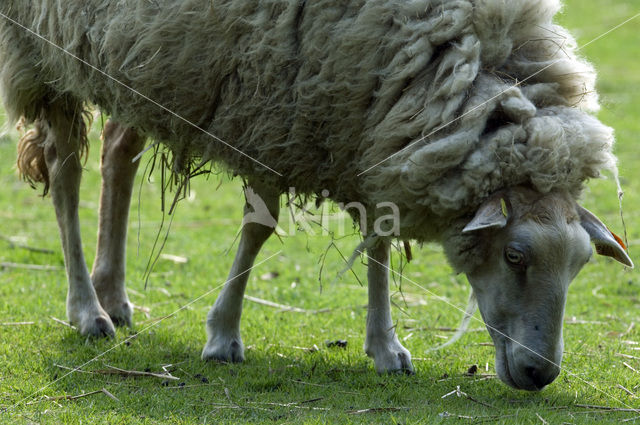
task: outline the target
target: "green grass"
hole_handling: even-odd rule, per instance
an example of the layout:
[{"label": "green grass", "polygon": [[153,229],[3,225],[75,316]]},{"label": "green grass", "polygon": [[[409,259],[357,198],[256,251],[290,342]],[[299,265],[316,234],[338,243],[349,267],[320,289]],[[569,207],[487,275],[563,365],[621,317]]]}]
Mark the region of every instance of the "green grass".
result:
[{"label": "green grass", "polygon": [[[563,372],[553,384],[537,394],[513,390],[496,379],[464,376],[469,367],[477,363],[483,373],[494,374],[494,351],[483,325],[475,321],[470,332],[458,344],[438,352],[427,351],[451,334],[434,328],[457,326],[461,313],[409,282],[409,278],[460,307],[465,305],[468,289],[465,277],[453,275],[438,245],[414,248],[414,261],[406,267],[402,290],[394,295],[394,314],[401,337],[416,359],[416,376],[378,376],[363,351],[366,291],[351,274],[332,284],[343,263],[337,250],[330,249],[324,262],[323,281],[318,282],[319,262],[331,241],[330,237],[306,234],[270,240],[257,261],[273,257],[255,270],[249,282],[248,295],[308,310],[329,309],[320,315],[285,312],[254,302],[245,302],[242,336],[248,348],[244,365],[204,364],[198,356],[205,341],[204,318],[218,291],[216,290],[152,328],[149,321],[175,311],[224,282],[233,257],[226,252],[233,244],[241,217],[240,184],[216,175],[193,182],[193,199],[181,203],[163,252],[189,258],[185,265],[160,259],[145,289],[143,273],[161,222],[159,184],[138,180],[140,209],[134,199],[129,240],[127,283],[132,301],[149,312],[135,311],[135,328],[119,330],[115,339],[88,340],[50,318],[65,319],[66,278],[63,271],[34,271],[10,268],[0,269],[0,323],[29,321],[33,325],[0,326],[0,408],[7,408],[0,419],[4,423],[319,423],[544,423],[614,423],[639,416],[635,413],[593,409],[582,406],[639,407],[638,398],[640,359],[620,357],[620,353],[640,357],[640,334],[637,327],[640,283],[637,275],[604,258],[595,258],[572,283],[567,304]],[[601,119],[616,129],[621,173],[626,194],[624,208],[632,257],[640,239],[640,181],[636,179],[640,158],[634,150],[640,127],[640,18],[588,46],[581,52],[597,66],[602,104]],[[30,252],[0,239],[0,262],[64,266],[51,200],[40,198],[15,176],[15,136],[0,140],[0,235],[17,239],[27,245],[52,250],[53,254]],[[570,0],[560,19],[584,44],[640,11],[636,1]],[[93,261],[99,181],[98,157],[99,145],[96,141],[84,175],[80,215],[87,259]],[[592,181],[584,203],[618,233],[622,233],[615,188],[611,180]],[[101,355],[83,368],[86,372],[104,370],[108,365],[130,370],[161,372],[164,365],[180,380],[173,382],[155,378],[67,372],[63,367],[77,367]],[[73,396],[106,388],[118,401],[101,393],[74,400],[49,400],[45,397]],[[352,237],[337,241],[342,253],[349,254],[359,239]],[[325,347],[325,340],[347,339],[347,349]],[[359,263],[353,268],[363,281],[367,272]],[[443,396],[458,388],[470,397]],[[318,346],[318,351],[300,349]],[[138,331],[129,343],[122,343]],[[277,277],[263,276],[276,271]]]}]

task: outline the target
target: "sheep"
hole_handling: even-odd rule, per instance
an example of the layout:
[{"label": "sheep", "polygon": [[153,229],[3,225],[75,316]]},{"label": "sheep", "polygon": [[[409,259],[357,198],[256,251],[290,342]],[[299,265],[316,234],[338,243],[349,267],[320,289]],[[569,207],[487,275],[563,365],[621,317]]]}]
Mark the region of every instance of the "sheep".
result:
[{"label": "sheep", "polygon": [[[114,334],[113,324],[130,324],[131,310],[124,286],[124,241],[131,184],[146,137],[172,153],[172,171],[186,179],[213,162],[244,179],[275,221],[278,216],[280,195],[294,186],[298,194],[309,196],[324,194],[337,203],[359,202],[367,213],[350,212],[366,237],[357,250],[367,256],[369,296],[365,349],[379,372],[414,372],[410,354],[399,341],[390,314],[388,280],[390,240],[440,241],[453,268],[467,276],[496,349],[496,370],[502,381],[518,389],[538,390],[556,379],[562,358],[562,319],[568,285],[591,255],[590,239],[599,253],[632,267],[623,245],[595,216],[577,204],[586,181],[609,169],[617,179],[613,132],[592,115],[598,106],[592,67],[577,56],[575,43],[567,31],[552,22],[560,1],[494,0],[353,0],[344,2],[291,0],[233,1],[162,0],[148,1],[89,0],[72,4],[59,0],[28,2],[9,0],[0,4],[0,87],[10,123],[20,120],[32,127],[19,142],[18,166],[26,178],[50,189],[59,224],[69,284],[67,315],[84,335]],[[243,294],[252,264],[274,227],[247,220],[243,227],[238,250],[227,282],[208,315],[203,359],[239,362],[245,358],[240,326]],[[87,146],[85,114],[93,104],[112,117],[104,132],[103,175],[98,252],[91,276],[83,258],[77,211],[82,155]],[[383,218],[374,206],[385,202],[399,207],[398,229],[383,220],[381,232],[370,231]]]}]

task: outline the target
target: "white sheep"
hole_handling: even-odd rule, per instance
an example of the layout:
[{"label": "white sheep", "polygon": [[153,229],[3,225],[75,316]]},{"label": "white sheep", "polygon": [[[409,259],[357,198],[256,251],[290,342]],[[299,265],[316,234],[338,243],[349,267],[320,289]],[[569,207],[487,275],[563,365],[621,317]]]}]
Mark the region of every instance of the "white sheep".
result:
[{"label": "white sheep", "polygon": [[[593,69],[576,56],[574,40],[551,19],[560,6],[557,0],[391,0],[315,1],[89,0],[82,2],[9,0],[0,4],[0,87],[11,122],[21,118],[33,128],[21,139],[18,164],[25,176],[50,188],[59,223],[69,281],[68,316],[84,335],[114,334],[113,323],[131,323],[131,309],[124,287],[124,237],[135,162],[147,136],[163,144],[173,153],[173,171],[186,177],[213,161],[246,179],[272,215],[277,219],[280,194],[295,186],[298,194],[313,195],[325,190],[335,202],[360,202],[368,213],[361,230],[366,231],[380,218],[375,207],[382,202],[395,204],[400,210],[399,240],[441,241],[454,268],[467,274],[496,347],[496,370],[503,381],[517,388],[536,391],[557,377],[562,355],[562,317],[568,284],[590,256],[589,237],[601,253],[632,266],[629,256],[601,222],[575,203],[586,179],[598,176],[602,168],[616,172],[612,131],[588,113],[597,109]],[[251,265],[273,228],[249,221],[244,227],[230,278],[208,316],[205,358],[240,362],[244,355],[239,329],[243,295]],[[379,371],[413,371],[410,354],[399,342],[390,316],[387,267],[391,237],[369,233],[363,244],[368,256],[369,308],[365,348]],[[82,153],[86,146],[86,105],[97,105],[115,120],[106,127],[102,169],[104,174],[98,253],[91,277],[83,259],[77,212]]]}]

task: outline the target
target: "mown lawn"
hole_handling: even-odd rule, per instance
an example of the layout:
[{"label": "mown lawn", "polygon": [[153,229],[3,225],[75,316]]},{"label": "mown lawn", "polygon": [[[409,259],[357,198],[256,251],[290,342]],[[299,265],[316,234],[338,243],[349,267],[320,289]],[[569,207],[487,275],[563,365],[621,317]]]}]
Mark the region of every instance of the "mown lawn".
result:
[{"label": "mown lawn", "polygon": [[[466,278],[454,275],[437,245],[414,246],[414,260],[404,268],[405,278],[394,287],[394,313],[400,336],[415,358],[416,376],[378,376],[362,349],[366,311],[366,290],[351,273],[333,282],[344,264],[340,252],[347,256],[360,240],[355,236],[337,239],[333,248],[331,236],[299,232],[295,237],[272,238],[261,254],[249,284],[248,296],[298,309],[290,311],[246,300],[242,328],[247,360],[242,366],[202,363],[199,355],[205,340],[204,319],[231,265],[242,209],[240,181],[229,182],[224,174],[194,180],[190,198],[180,203],[163,252],[186,259],[186,264],[160,258],[145,286],[144,274],[157,232],[162,232],[159,183],[139,177],[130,223],[127,285],[136,308],[134,329],[120,329],[114,339],[88,340],[54,319],[65,320],[66,279],[55,217],[48,198],[43,199],[17,178],[14,167],[16,133],[0,139],[0,319],[0,423],[306,423],[613,423],[640,418],[640,414],[622,409],[640,408],[640,353],[639,276],[604,258],[594,258],[571,285],[566,313],[564,370],[554,383],[537,394],[512,390],[494,377],[494,351],[483,325],[477,320],[459,343],[438,352],[428,351],[450,336],[462,314],[435,296],[445,297],[450,303],[464,309],[468,293]],[[625,189],[624,208],[631,254],[634,258],[640,242],[640,178],[640,157],[634,150],[640,131],[640,17],[582,49],[600,72],[601,120],[616,128],[622,180]],[[637,1],[570,0],[561,19],[584,44],[640,12]],[[84,176],[80,214],[87,258],[93,261],[99,181],[97,123],[94,127],[95,142]],[[613,181],[593,181],[583,203],[619,234],[623,233]],[[163,374],[165,369],[178,379],[107,374],[111,367]],[[53,270],[28,270],[14,264],[47,265]],[[364,283],[366,269],[358,261],[353,270]],[[347,348],[327,347],[326,341],[347,340]],[[479,365],[475,376],[465,375],[471,365]],[[63,398],[107,390],[73,400]],[[158,319],[182,309],[174,315],[156,323]],[[37,252],[23,246],[49,251]]]}]

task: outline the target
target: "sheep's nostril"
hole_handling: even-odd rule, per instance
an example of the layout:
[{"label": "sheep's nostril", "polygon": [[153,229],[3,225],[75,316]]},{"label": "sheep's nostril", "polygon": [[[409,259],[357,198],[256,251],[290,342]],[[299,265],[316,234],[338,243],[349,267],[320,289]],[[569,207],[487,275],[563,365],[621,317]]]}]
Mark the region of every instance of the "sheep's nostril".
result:
[{"label": "sheep's nostril", "polygon": [[538,376],[539,376],[537,369],[534,367],[526,367],[525,370],[525,374],[537,385]]},{"label": "sheep's nostril", "polygon": [[542,372],[536,367],[525,367],[525,374],[531,381],[536,388],[541,389],[553,381],[557,375],[556,373],[550,373],[546,374]]}]

